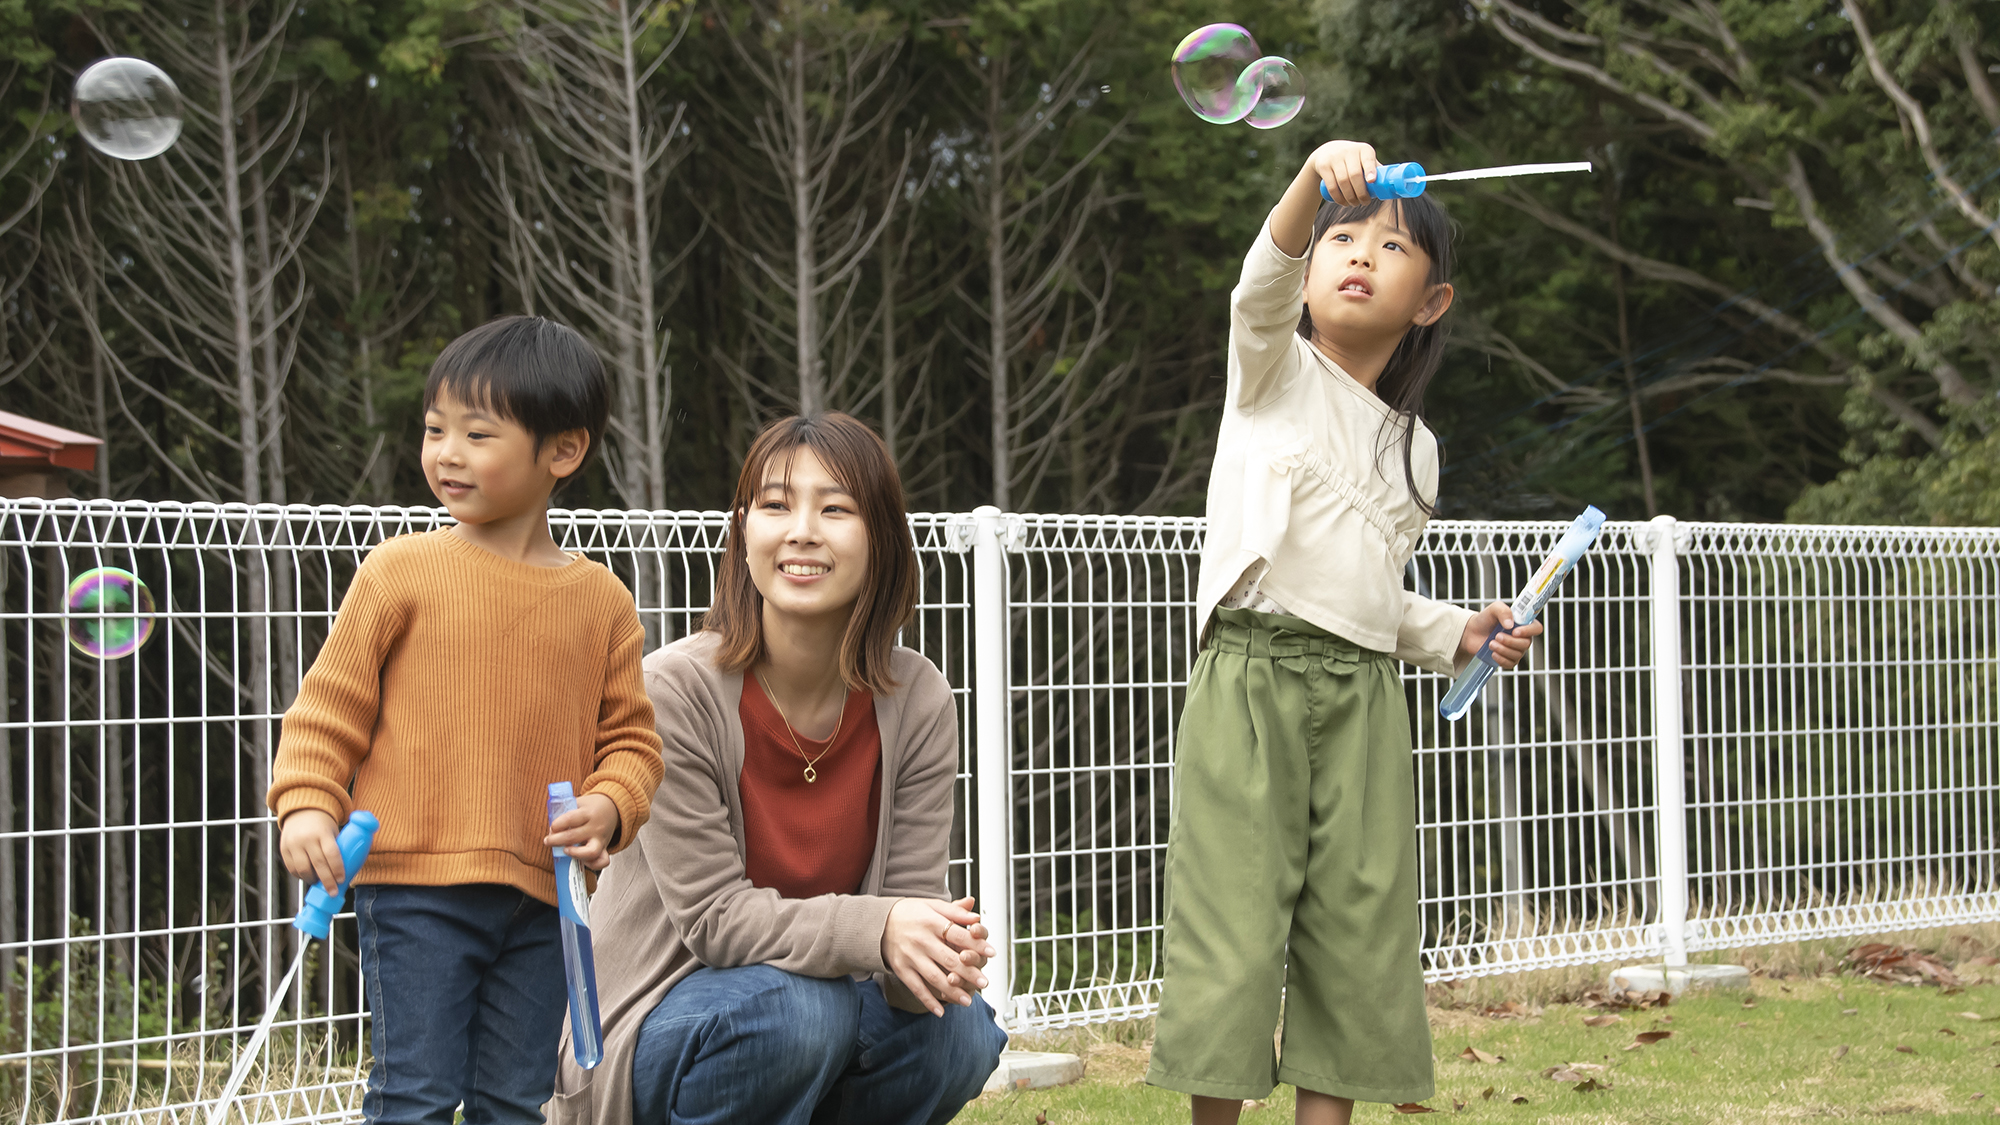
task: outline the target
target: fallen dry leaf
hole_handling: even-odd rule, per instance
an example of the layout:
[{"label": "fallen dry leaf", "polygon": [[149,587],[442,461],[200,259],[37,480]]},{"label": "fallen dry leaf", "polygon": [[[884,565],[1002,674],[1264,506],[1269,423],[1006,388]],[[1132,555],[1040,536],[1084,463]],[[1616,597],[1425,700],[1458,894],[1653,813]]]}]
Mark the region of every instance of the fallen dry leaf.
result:
[{"label": "fallen dry leaf", "polygon": [[1608,1090],[1612,1087],[1607,1084],[1603,1084],[1593,1078],[1579,1083],[1572,1089],[1577,1093],[1588,1093],[1600,1090]]},{"label": "fallen dry leaf", "polygon": [[1623,1022],[1623,1017],[1616,1015],[1607,1014],[1597,1016],[1587,1017],[1582,1020],[1584,1025],[1592,1027],[1601,1027]]},{"label": "fallen dry leaf", "polygon": [[1504,1061],[1504,1057],[1493,1055],[1483,1051],[1469,1044],[1465,1050],[1460,1053],[1458,1057],[1465,1060],[1477,1063],[1496,1064]]},{"label": "fallen dry leaf", "polygon": [[1529,1104],[1530,1099],[1525,1096],[1517,1095],[1511,1099],[1511,1104]]},{"label": "fallen dry leaf", "polygon": [[1917,1053],[1914,1048],[1907,1045],[1897,1044],[1894,1049],[1898,1052],[1905,1053],[1913,1055]]},{"label": "fallen dry leaf", "polygon": [[1959,1017],[1977,1022],[1984,1018],[1979,1013],[1968,1011],[1956,1013]]},{"label": "fallen dry leaf", "polygon": [[1482,1016],[1492,1019],[1516,1019],[1542,1015],[1542,1008],[1530,1006],[1516,1001],[1509,1001],[1500,1005],[1487,1007],[1480,1012]]},{"label": "fallen dry leaf", "polygon": [[1636,1042],[1642,1045],[1650,1045],[1672,1037],[1673,1031],[1648,1031],[1639,1033],[1635,1037]]},{"label": "fallen dry leaf", "polygon": [[1391,1106],[1393,1112],[1400,1114],[1410,1114],[1433,1113],[1438,1111],[1418,1103],[1404,1103]]},{"label": "fallen dry leaf", "polygon": [[1957,1032],[1948,1027],[1940,1027],[1937,1033],[1952,1037],[1957,1037]]},{"label": "fallen dry leaf", "polygon": [[1849,1008],[1841,1011],[1839,1015],[1846,1016],[1853,1016],[1858,1014],[1858,1008]]},{"label": "fallen dry leaf", "polygon": [[1665,991],[1644,992],[1636,990],[1610,991],[1594,989],[1583,994],[1575,1000],[1578,1005],[1587,1009],[1604,1009],[1608,1011],[1639,1010],[1667,1007],[1671,1002],[1672,995]]},{"label": "fallen dry leaf", "polygon": [[1734,1026],[1741,1028],[1742,1027],[1747,1027],[1751,1026],[1750,1021],[1738,1021]]},{"label": "fallen dry leaf", "polygon": [[1585,1075],[1569,1067],[1563,1066],[1545,1068],[1541,1073],[1544,1078],[1559,1082],[1572,1082],[1584,1080]]},{"label": "fallen dry leaf", "polygon": [[1850,949],[1843,960],[1850,970],[1875,979],[1902,984],[1935,984],[1948,987],[1958,985],[1959,981],[1950,968],[1931,954],[1914,947],[1881,943],[1867,943]]},{"label": "fallen dry leaf", "polygon": [[1493,1098],[1496,1092],[1494,1087],[1490,1086],[1484,1089],[1480,1094],[1481,1100],[1489,1100]]},{"label": "fallen dry leaf", "polygon": [[1453,1102],[1453,1108],[1454,1112],[1463,1112],[1467,1103],[1454,1097]]},{"label": "fallen dry leaf", "polygon": [[1755,998],[1746,998],[1741,1002],[1741,1007],[1745,1009],[1752,1009],[1757,1006]]},{"label": "fallen dry leaf", "polygon": [[1046,1112],[1037,1112],[1035,1120],[1037,1125],[1048,1125],[1048,1118]]},{"label": "fallen dry leaf", "polygon": [[1965,966],[1982,967],[2000,965],[2000,958],[1982,955],[1971,958],[1960,963]]},{"label": "fallen dry leaf", "polygon": [[1845,1056],[1851,1049],[1849,1045],[1843,1044],[1835,1048],[1832,1053],[1832,1057],[1837,1060]]},{"label": "fallen dry leaf", "polygon": [[1969,1100],[1973,1100],[1975,1101],[1983,1099],[1985,1096],[1984,1092],[1976,1092],[1970,1096]]}]

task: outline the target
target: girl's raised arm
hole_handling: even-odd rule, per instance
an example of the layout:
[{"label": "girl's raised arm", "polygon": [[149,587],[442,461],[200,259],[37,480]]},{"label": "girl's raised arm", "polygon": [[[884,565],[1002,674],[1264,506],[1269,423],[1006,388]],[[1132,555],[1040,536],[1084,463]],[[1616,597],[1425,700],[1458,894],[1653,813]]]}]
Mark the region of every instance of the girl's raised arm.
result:
[{"label": "girl's raised arm", "polygon": [[1270,227],[1273,240],[1281,251],[1293,258],[1302,257],[1309,246],[1314,218],[1322,201],[1320,186],[1323,182],[1337,201],[1351,206],[1369,200],[1367,185],[1375,175],[1378,164],[1374,149],[1366,143],[1340,140],[1325,143],[1311,154],[1271,214]]}]

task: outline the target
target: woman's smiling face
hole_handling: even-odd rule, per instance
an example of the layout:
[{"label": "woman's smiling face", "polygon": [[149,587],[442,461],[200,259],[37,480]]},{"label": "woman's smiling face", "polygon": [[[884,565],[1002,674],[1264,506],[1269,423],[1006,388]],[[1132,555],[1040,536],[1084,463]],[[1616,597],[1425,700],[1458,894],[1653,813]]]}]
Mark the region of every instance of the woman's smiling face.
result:
[{"label": "woman's smiling face", "polygon": [[1433,323],[1450,304],[1451,286],[1430,284],[1431,258],[1402,226],[1399,207],[1380,206],[1364,219],[1331,225],[1314,248],[1304,287],[1315,336],[1351,335],[1366,339],[1402,335],[1410,326]]},{"label": "woman's smiling face", "polygon": [[767,611],[803,618],[850,614],[868,577],[869,533],[847,488],[834,478],[811,448],[803,445],[766,462],[762,483],[747,512],[741,513],[747,562],[753,583],[764,599]]}]

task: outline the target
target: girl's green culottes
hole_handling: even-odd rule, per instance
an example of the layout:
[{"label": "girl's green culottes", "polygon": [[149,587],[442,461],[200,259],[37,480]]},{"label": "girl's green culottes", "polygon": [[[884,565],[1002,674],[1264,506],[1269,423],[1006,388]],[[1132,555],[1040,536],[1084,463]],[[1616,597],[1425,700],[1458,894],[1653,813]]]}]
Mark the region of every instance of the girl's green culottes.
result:
[{"label": "girl's green culottes", "polygon": [[[1167,862],[1164,984],[1147,1082],[1188,1093],[1223,1098],[1263,1098],[1279,1081],[1333,1096],[1392,1103],[1423,1100],[1435,1092],[1420,959],[1412,752],[1406,700],[1392,658],[1357,646],[1295,617],[1221,608],[1193,671],[1180,727]],[[1273,1050],[1283,995],[1282,1049]]]}]

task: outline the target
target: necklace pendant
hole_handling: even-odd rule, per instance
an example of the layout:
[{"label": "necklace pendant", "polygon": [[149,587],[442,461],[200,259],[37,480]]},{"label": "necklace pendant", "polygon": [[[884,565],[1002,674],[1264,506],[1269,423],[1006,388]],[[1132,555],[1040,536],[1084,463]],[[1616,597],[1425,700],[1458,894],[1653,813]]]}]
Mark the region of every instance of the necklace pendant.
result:
[{"label": "necklace pendant", "polygon": [[804,779],[810,784],[816,781],[816,771],[812,766],[808,765],[803,772]]}]

